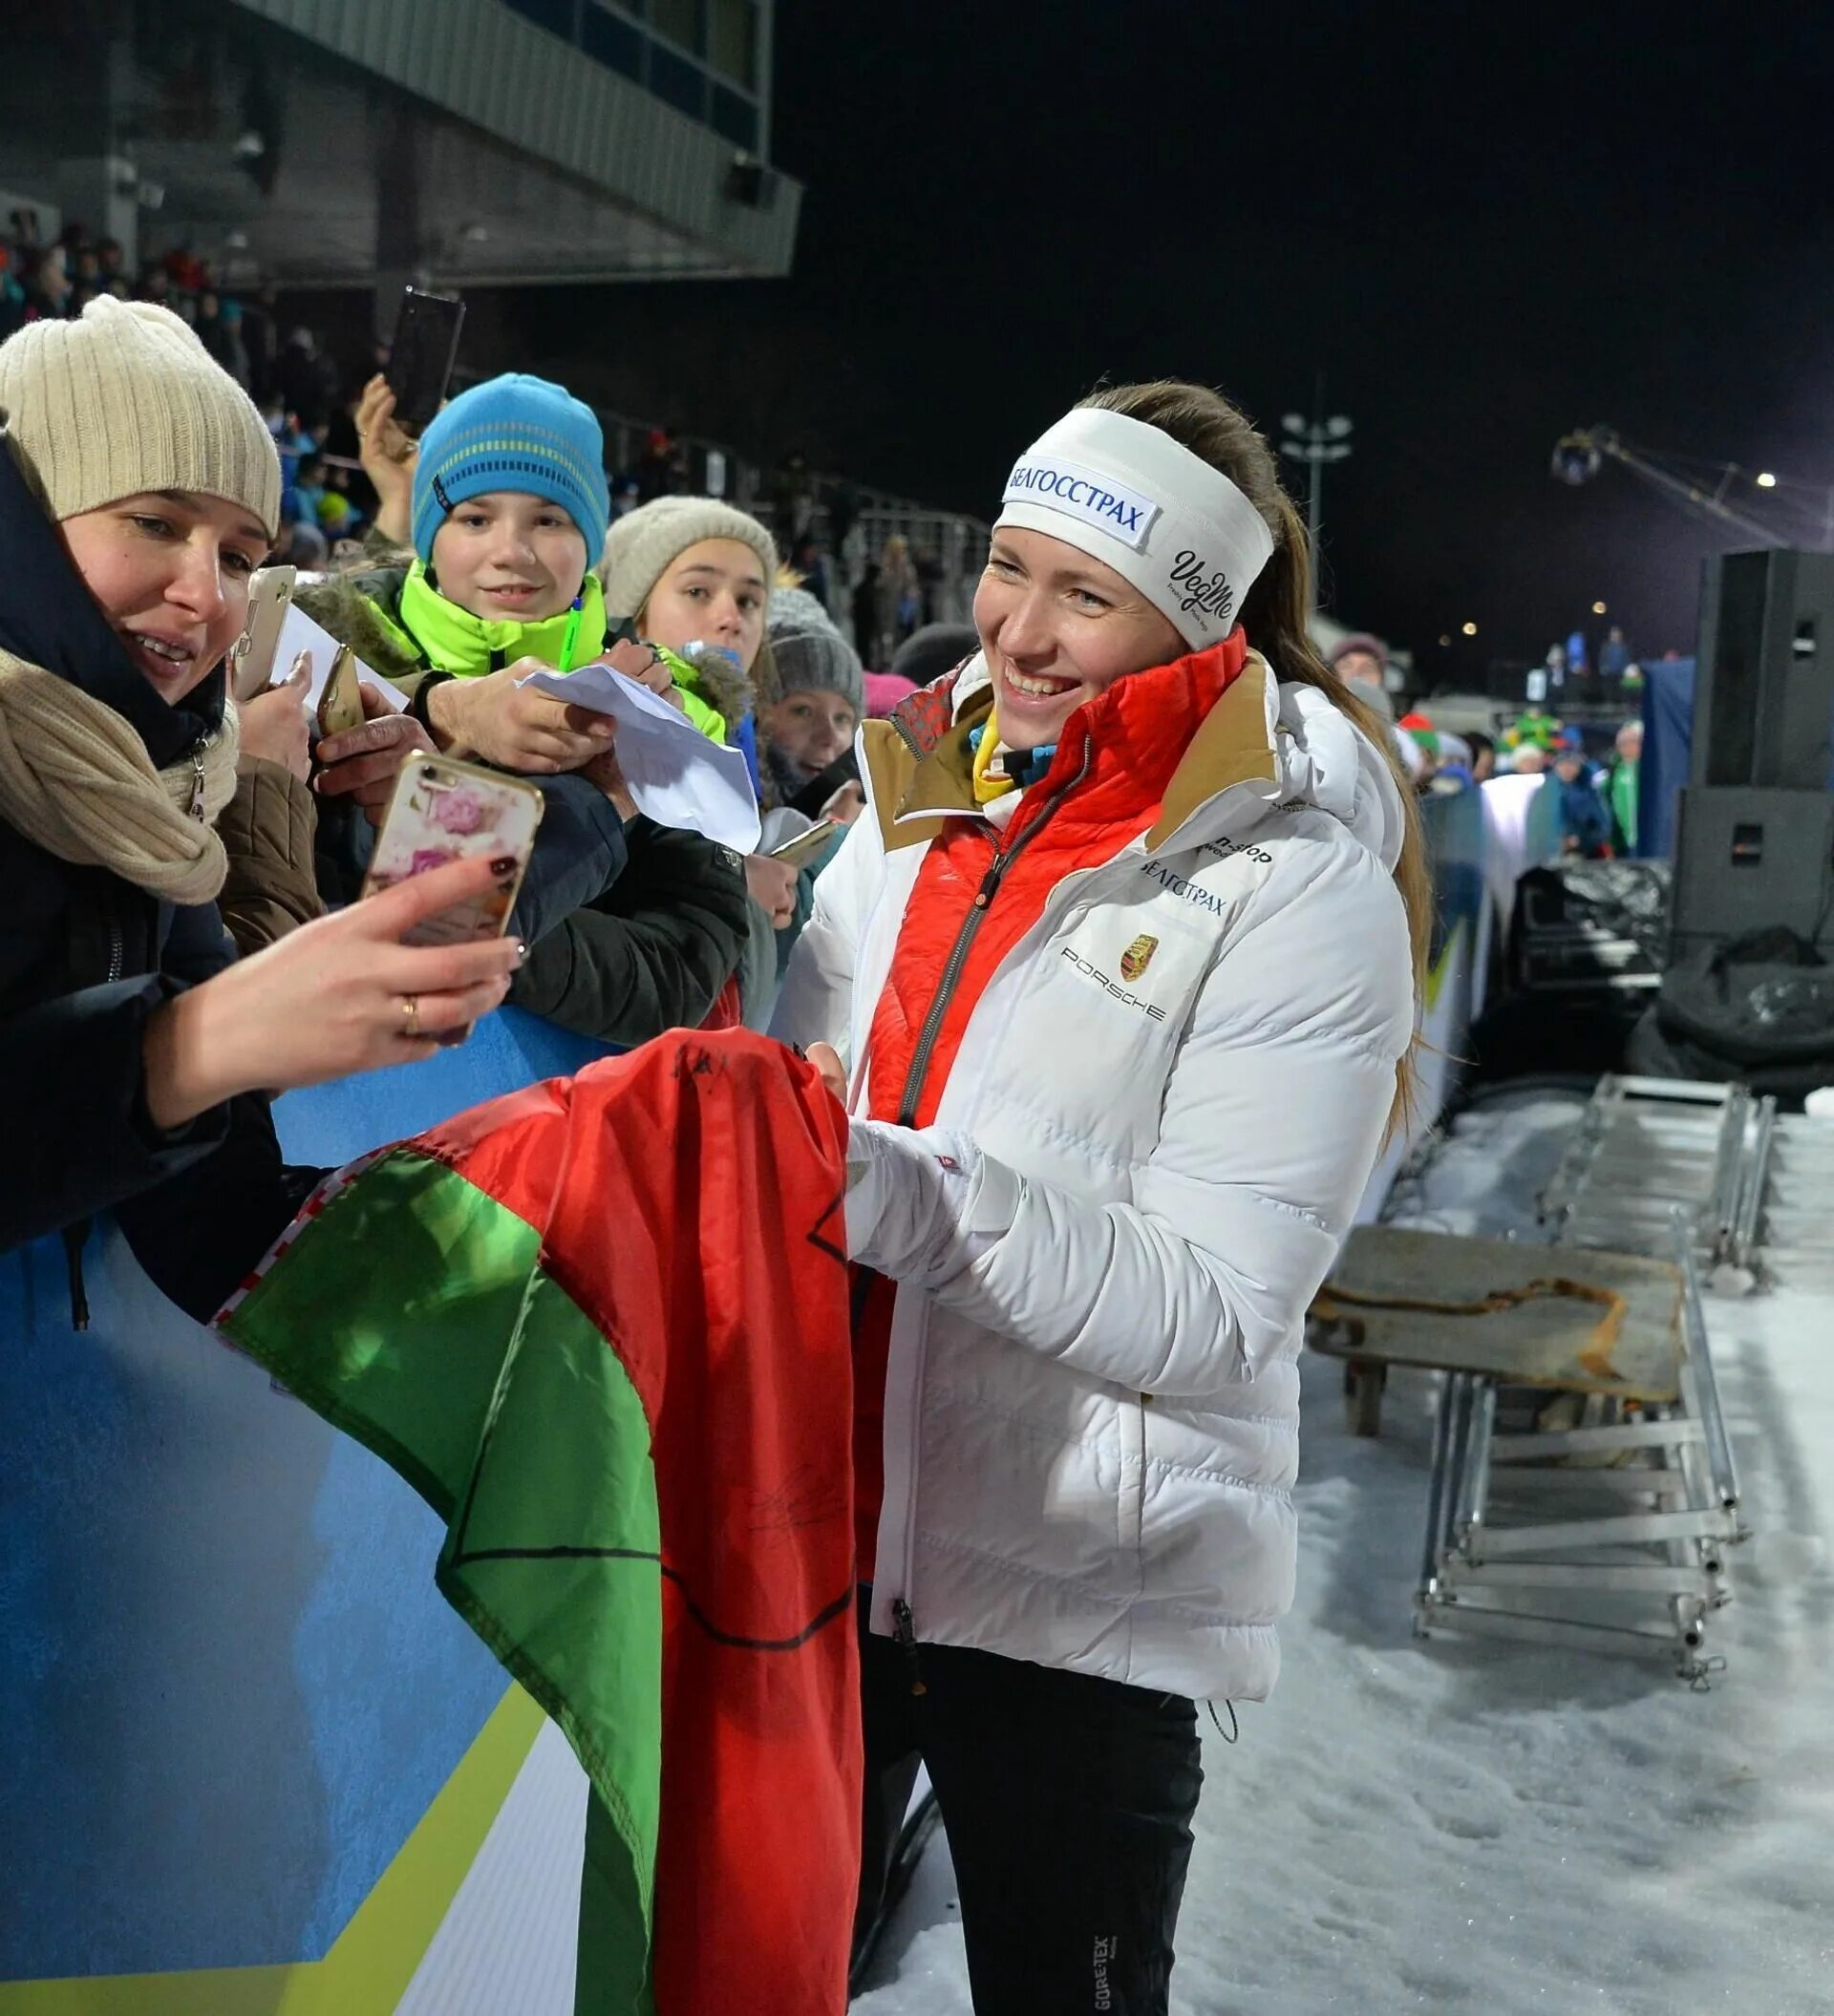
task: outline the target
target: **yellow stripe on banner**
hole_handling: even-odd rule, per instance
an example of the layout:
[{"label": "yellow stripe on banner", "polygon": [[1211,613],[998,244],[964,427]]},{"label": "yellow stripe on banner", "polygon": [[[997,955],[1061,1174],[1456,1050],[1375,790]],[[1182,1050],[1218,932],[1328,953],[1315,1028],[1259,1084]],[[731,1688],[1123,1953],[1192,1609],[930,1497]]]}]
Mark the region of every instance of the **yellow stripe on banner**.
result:
[{"label": "yellow stripe on banner", "polygon": [[1424,1006],[1428,1014],[1435,1009],[1445,980],[1452,969],[1465,930],[1465,920],[1461,918],[1455,923],[1442,948],[1440,956],[1427,973],[1424,991]]},{"label": "yellow stripe on banner", "polygon": [[435,1936],[540,1731],[544,1712],[520,1686],[512,1685],[400,1850],[322,1960],[289,1964],[0,1984],[0,2016],[391,2016]]}]

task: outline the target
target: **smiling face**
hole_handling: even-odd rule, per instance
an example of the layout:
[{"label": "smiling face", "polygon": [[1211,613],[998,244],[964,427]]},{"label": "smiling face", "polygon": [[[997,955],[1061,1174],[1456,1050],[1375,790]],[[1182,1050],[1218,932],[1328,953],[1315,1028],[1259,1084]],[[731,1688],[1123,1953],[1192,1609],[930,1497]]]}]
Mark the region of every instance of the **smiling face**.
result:
[{"label": "smiling face", "polygon": [[849,701],[835,691],[800,689],[789,691],[765,711],[762,723],[769,745],[808,776],[815,776],[838,760],[851,745],[858,726],[857,712]]},{"label": "smiling face", "polygon": [[1072,712],[1127,674],[1170,663],[1188,649],[1167,618],[1117,572],[1060,540],[1030,530],[1010,527],[994,532],[988,563],[975,597],[974,617],[994,683],[999,737],[1011,748],[1045,747],[1057,741]]},{"label": "smiling face", "polygon": [[717,645],[736,655],[742,671],[749,674],[757,658],[764,630],[767,586],[757,555],[744,541],[711,538],[682,551],[660,577],[636,619],[641,634],[657,645],[678,651],[695,641]]},{"label": "smiling face", "polygon": [[586,569],[586,541],[569,513],[559,503],[522,493],[488,493],[463,501],[440,524],[432,542],[432,566],[438,591],[445,599],[483,621],[531,623],[560,614],[579,596]]},{"label": "smiling face", "polygon": [[245,626],[251,575],[267,557],[269,542],[264,530],[244,505],[186,491],[139,494],[62,520],[64,544],[86,586],[139,670],[169,704],[180,702],[214,669]]}]

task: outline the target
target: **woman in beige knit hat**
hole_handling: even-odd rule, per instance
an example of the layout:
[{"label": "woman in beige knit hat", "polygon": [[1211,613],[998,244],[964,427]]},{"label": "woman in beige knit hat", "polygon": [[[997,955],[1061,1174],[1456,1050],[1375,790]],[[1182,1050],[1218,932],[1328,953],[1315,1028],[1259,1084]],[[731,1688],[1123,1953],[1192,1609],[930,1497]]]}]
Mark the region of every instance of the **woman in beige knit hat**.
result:
[{"label": "woman in beige knit hat", "polygon": [[73,1249],[73,1312],[82,1320],[78,1253],[87,1218],[112,1206],[152,1277],[195,1313],[207,1314],[289,1217],[297,1187],[285,1180],[265,1097],[249,1096],[429,1055],[439,1032],[468,1024],[501,1001],[521,948],[510,943],[418,949],[399,943],[412,924],[490,886],[492,864],[478,861],[430,875],[296,931],[258,956],[235,964],[215,905],[229,864],[213,821],[233,792],[237,737],[222,661],[245,622],[249,579],[267,552],[279,511],[278,457],[257,411],[178,318],[156,307],[100,298],[76,321],[33,324],[0,348],[0,866],[12,925],[0,940],[0,1123],[12,1149],[0,1188],[0,1251],[60,1230]]},{"label": "woman in beige knit hat", "polygon": [[[767,610],[779,569],[777,549],[769,530],[749,515],[718,499],[665,496],[640,507],[612,523],[600,570],[608,610],[630,617],[641,635],[687,661],[676,668],[677,685],[718,707],[728,719],[729,740],[747,749],[756,773],[761,757],[749,710],[776,697],[765,639]],[[795,868],[760,853],[745,859],[746,884],[754,909],[753,929],[739,977],[747,1023],[761,1028],[775,994],[778,963],[777,934],[793,924],[799,884]],[[736,668],[736,683],[720,681],[720,653]]]}]

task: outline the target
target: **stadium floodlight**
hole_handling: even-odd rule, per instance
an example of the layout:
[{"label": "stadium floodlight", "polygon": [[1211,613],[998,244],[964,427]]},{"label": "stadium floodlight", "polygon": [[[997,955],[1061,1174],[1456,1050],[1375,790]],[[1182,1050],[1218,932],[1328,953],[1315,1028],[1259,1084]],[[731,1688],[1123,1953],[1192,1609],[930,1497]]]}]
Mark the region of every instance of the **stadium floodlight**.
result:
[{"label": "stadium floodlight", "polygon": [[1310,421],[1294,412],[1282,416],[1285,435],[1280,451],[1292,459],[1306,463],[1310,470],[1308,518],[1309,537],[1315,565],[1322,499],[1322,467],[1348,458],[1353,452],[1349,439],[1354,425],[1350,417],[1341,414],[1323,417],[1323,387],[1321,378],[1316,392],[1318,416]]}]

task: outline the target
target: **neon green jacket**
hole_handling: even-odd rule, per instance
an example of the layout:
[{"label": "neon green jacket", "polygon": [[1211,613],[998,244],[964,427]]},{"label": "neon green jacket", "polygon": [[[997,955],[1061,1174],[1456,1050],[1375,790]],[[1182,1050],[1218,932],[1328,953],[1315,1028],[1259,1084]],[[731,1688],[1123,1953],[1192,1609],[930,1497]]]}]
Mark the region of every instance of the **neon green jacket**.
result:
[{"label": "neon green jacket", "polygon": [[[534,623],[499,622],[478,618],[437,592],[417,560],[410,568],[395,566],[337,577],[301,589],[296,599],[300,609],[411,697],[430,674],[460,678],[484,676],[527,656],[566,671],[592,661],[605,649],[608,626],[601,584],[587,573],[577,606]],[[714,674],[666,651],[691,720],[712,740],[725,743],[750,706],[749,686],[736,674],[729,689]]]}]

